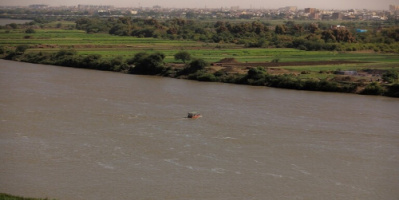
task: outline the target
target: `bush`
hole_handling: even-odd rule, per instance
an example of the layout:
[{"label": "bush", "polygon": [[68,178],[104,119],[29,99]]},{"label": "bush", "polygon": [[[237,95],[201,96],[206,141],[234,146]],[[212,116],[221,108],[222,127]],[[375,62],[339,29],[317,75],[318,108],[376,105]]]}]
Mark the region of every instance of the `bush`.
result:
[{"label": "bush", "polygon": [[36,32],[33,28],[29,28],[25,30],[25,33],[30,34],[32,34]]},{"label": "bush", "polygon": [[293,75],[289,74],[285,74],[283,75],[277,75],[268,77],[267,84],[269,86],[281,88],[298,89],[302,89],[302,81]]},{"label": "bush", "polygon": [[309,80],[304,81],[302,88],[302,89],[306,90],[310,90],[315,91],[319,90],[319,80],[311,79],[307,79]]},{"label": "bush", "polygon": [[201,59],[196,59],[191,62],[190,62],[189,66],[187,70],[188,73],[193,73],[197,71],[205,69],[206,66],[208,66],[208,64],[205,60]]},{"label": "bush", "polygon": [[159,74],[165,70],[164,64],[163,61],[165,57],[166,56],[162,53],[154,53],[149,55],[145,53],[139,53],[135,55],[133,59],[132,59],[127,62],[134,64],[134,68],[128,72],[131,72],[129,73],[141,74],[145,74],[152,75]]},{"label": "bush", "polygon": [[49,54],[44,54],[40,52],[38,53],[26,53],[21,56],[20,60],[24,62],[34,63],[47,64],[56,64],[50,60],[52,60],[51,57],[53,57]]},{"label": "bush", "polygon": [[387,87],[387,90],[385,94],[384,95],[392,97],[399,97],[399,83],[395,83],[397,84],[394,84],[390,86]]},{"label": "bush", "polygon": [[280,59],[281,58],[275,58],[270,62],[275,63],[279,63]]},{"label": "bush", "polygon": [[200,74],[198,77],[197,75],[197,80],[201,81],[205,81],[214,82],[218,80],[215,76],[214,74],[210,73],[204,73]]},{"label": "bush", "polygon": [[322,91],[328,91],[335,92],[340,91],[340,89],[337,83],[325,80],[323,80],[319,82],[319,90]]},{"label": "bush", "polygon": [[196,72],[189,75],[188,78],[194,80],[203,81],[214,82],[219,80],[214,74],[205,72],[206,71],[200,70]]},{"label": "bush", "polygon": [[18,54],[22,54],[30,47],[28,45],[18,45],[15,50],[16,53]]},{"label": "bush", "polygon": [[9,51],[4,58],[4,59],[9,60],[13,60],[19,55],[14,51]]},{"label": "bush", "polygon": [[390,70],[386,72],[382,75],[382,79],[387,82],[389,83],[393,83],[398,81],[399,77],[399,75],[398,71],[391,69],[393,70]]},{"label": "bush", "polygon": [[372,83],[371,83],[365,87],[365,88],[361,93],[361,94],[368,95],[382,95],[384,93],[384,89],[381,87],[379,83],[375,82],[374,82]]}]

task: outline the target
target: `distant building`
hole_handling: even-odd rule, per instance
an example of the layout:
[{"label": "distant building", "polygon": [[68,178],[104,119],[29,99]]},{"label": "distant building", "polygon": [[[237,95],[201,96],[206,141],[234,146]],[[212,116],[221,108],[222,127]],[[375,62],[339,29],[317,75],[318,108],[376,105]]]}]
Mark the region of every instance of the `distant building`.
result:
[{"label": "distant building", "polygon": [[79,4],[78,7],[78,9],[83,10],[104,10],[113,9],[114,7],[115,6],[107,5],[85,5]]},{"label": "distant building", "polygon": [[139,12],[135,10],[131,10],[130,13],[130,14],[135,15],[139,14],[137,13]]},{"label": "distant building", "polygon": [[42,4],[33,4],[28,6],[30,7],[28,8],[35,9],[45,9],[49,7],[48,5]]},{"label": "distant building", "polygon": [[343,14],[339,12],[335,12],[334,14],[333,12],[331,19],[336,20],[342,20],[344,15]]},{"label": "distant building", "polygon": [[316,12],[312,13],[310,13],[308,17],[310,18],[308,19],[316,20],[320,20],[321,18],[320,19],[320,14]]},{"label": "distant building", "polygon": [[399,5],[389,5],[389,10],[392,12],[399,11]]},{"label": "distant building", "polygon": [[316,8],[305,8],[305,13],[310,13],[308,14],[316,13]]},{"label": "distant building", "polygon": [[297,10],[297,6],[288,6],[281,9],[282,10],[290,12],[296,12]]},{"label": "distant building", "polygon": [[241,7],[238,6],[231,6],[231,10],[234,11],[240,10],[238,9]]},{"label": "distant building", "polygon": [[330,20],[331,19],[331,15],[327,14],[323,14],[321,17],[322,20]]}]

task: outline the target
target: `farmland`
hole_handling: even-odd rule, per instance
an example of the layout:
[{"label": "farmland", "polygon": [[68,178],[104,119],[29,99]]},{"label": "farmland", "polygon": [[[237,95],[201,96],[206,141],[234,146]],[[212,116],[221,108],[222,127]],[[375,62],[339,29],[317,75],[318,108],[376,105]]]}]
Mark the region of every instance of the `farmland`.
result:
[{"label": "farmland", "polygon": [[[125,62],[141,52],[151,54],[159,52],[164,55],[162,62],[171,69],[166,76],[182,78],[188,78],[209,81],[217,81],[254,84],[247,81],[238,80],[248,73],[249,69],[255,67],[264,67],[264,73],[271,75],[288,75],[297,82],[313,80],[335,81],[349,83],[341,80],[350,80],[351,84],[356,84],[356,88],[352,92],[361,92],[369,83],[376,82],[384,84],[381,77],[385,71],[390,70],[399,71],[399,56],[395,53],[384,53],[371,50],[353,51],[308,51],[290,48],[277,48],[273,47],[259,48],[249,48],[243,44],[218,42],[219,43],[177,39],[172,40],[163,38],[121,36],[104,33],[89,33],[71,28],[71,22],[53,22],[46,27],[37,29],[32,33],[26,33],[26,28],[8,29],[0,29],[0,46],[2,46],[4,55],[15,50],[19,46],[26,46],[23,54],[11,59],[32,62],[32,60],[24,59],[24,55],[54,54],[62,50],[72,50],[79,56],[96,56],[104,60],[113,60],[117,58]],[[194,76],[185,75],[179,76],[177,71],[185,67],[181,61],[175,60],[174,55],[182,51],[189,53],[193,59],[201,59],[208,63],[214,63],[226,58],[234,58],[235,64],[224,63],[222,67],[209,66],[201,71],[209,78],[199,78],[198,74]],[[337,74],[338,71],[354,71],[359,72],[346,79]],[[229,80],[224,79],[220,74],[229,76]],[[269,85],[266,83],[258,83],[254,85]],[[53,24],[61,24],[57,29]],[[309,63],[301,66],[297,63]],[[231,81],[232,75],[237,76]],[[212,75],[218,71],[218,76]],[[43,64],[54,64],[49,62]]]}]

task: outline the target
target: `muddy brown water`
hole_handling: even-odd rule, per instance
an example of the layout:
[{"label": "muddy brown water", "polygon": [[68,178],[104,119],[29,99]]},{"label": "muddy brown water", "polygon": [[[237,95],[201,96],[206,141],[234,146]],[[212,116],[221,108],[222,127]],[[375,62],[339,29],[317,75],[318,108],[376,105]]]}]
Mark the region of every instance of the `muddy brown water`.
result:
[{"label": "muddy brown water", "polygon": [[[213,199],[217,200],[256,199],[399,199],[399,99],[392,98],[333,93],[311,92],[217,83],[207,83],[158,77],[144,76],[23,63],[0,60],[0,192],[32,197],[47,197],[61,200],[122,199]],[[199,111],[204,117],[194,120],[185,118],[188,111]]]},{"label": "muddy brown water", "polygon": [[0,25],[3,25],[1,26],[14,23],[17,24],[22,24],[31,22],[33,20],[28,20],[12,19],[4,18],[0,18]]}]

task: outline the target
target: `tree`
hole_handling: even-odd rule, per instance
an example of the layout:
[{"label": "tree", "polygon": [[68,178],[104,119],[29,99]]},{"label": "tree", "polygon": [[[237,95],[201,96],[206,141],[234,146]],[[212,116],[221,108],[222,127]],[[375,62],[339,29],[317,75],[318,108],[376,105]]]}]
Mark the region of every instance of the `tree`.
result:
[{"label": "tree", "polygon": [[389,83],[393,83],[398,81],[399,79],[399,75],[398,71],[394,70],[389,70],[383,74],[382,77],[383,80]]},{"label": "tree", "polygon": [[63,49],[59,50],[56,54],[55,52],[55,58],[59,58],[67,56],[72,56],[77,54],[76,50],[74,49]]},{"label": "tree", "polygon": [[399,83],[396,83],[390,86],[388,86],[388,88],[385,94],[383,94],[388,96],[395,97],[399,97]]},{"label": "tree", "polygon": [[117,23],[119,24],[115,24],[109,31],[109,34],[117,35],[122,36],[126,36],[130,35],[130,30],[128,25],[121,23]]},{"label": "tree", "polygon": [[181,51],[179,52],[174,55],[174,59],[177,60],[181,60],[185,63],[187,63],[185,62],[191,60],[191,55],[186,51]]},{"label": "tree", "polygon": [[208,67],[208,63],[205,60],[201,59],[197,59],[193,60],[190,64],[190,68],[196,71],[204,69],[207,65]]},{"label": "tree", "polygon": [[275,33],[278,34],[285,34],[287,29],[285,25],[277,25],[275,28]]},{"label": "tree", "polygon": [[18,45],[15,50],[16,53],[18,54],[22,54],[30,47],[28,45]]},{"label": "tree", "polygon": [[355,38],[350,31],[349,31],[345,29],[334,29],[332,30],[327,30],[322,32],[322,37],[321,37],[326,43],[329,42],[346,42],[350,43],[355,42],[356,39]]},{"label": "tree", "polygon": [[15,23],[12,23],[8,25],[13,29],[17,29],[18,27],[19,26]]},{"label": "tree", "polygon": [[131,65],[135,65],[140,62],[149,55],[147,54],[149,53],[144,52],[140,52],[136,54],[135,54],[133,58],[127,60],[127,64]]},{"label": "tree", "polygon": [[316,33],[319,29],[318,24],[310,23],[312,24],[309,24],[306,28],[311,32],[309,33],[314,33],[312,34]]},{"label": "tree", "polygon": [[102,56],[98,54],[91,54],[93,55],[89,55],[84,58],[83,59],[81,63],[81,66],[82,68],[95,69],[99,66],[100,60]]},{"label": "tree", "polygon": [[266,70],[262,67],[254,67],[249,69],[246,76],[246,80],[249,84],[254,85],[264,85],[266,81],[267,74]]},{"label": "tree", "polygon": [[35,31],[33,28],[29,28],[25,30],[25,33],[31,34],[36,32]]},{"label": "tree", "polygon": [[200,70],[205,69],[206,66],[208,66],[208,64],[205,60],[201,59],[196,59],[192,61],[191,61],[187,67],[183,70],[182,69],[181,74],[185,74],[194,73]]},{"label": "tree", "polygon": [[131,71],[130,69],[130,73],[140,74],[144,74],[153,75],[161,73],[165,69],[163,61],[165,57],[166,56],[162,53],[154,53],[149,55],[145,53],[139,53],[135,55],[135,57],[131,60],[127,62],[131,63],[131,61],[134,65],[134,67]]},{"label": "tree", "polygon": [[379,83],[375,82],[373,82],[371,83],[365,87],[365,88],[361,93],[361,94],[370,95],[380,95],[384,93],[384,90]]}]

